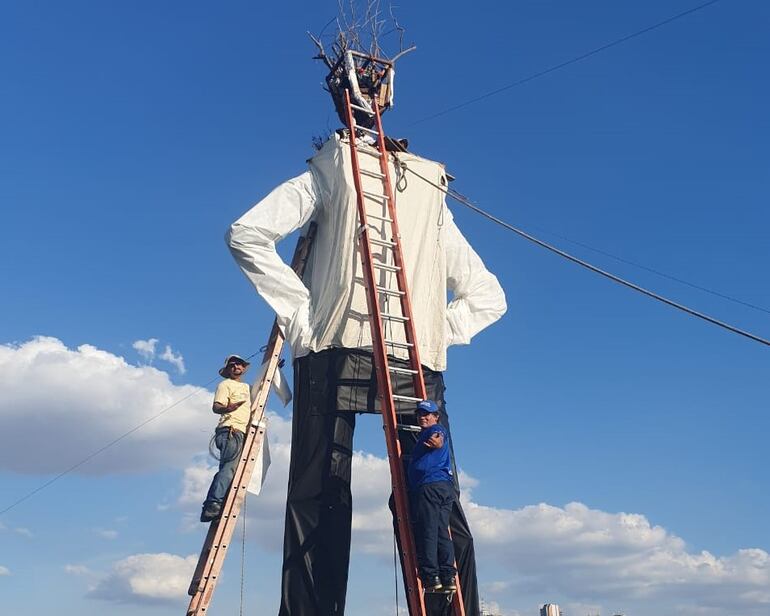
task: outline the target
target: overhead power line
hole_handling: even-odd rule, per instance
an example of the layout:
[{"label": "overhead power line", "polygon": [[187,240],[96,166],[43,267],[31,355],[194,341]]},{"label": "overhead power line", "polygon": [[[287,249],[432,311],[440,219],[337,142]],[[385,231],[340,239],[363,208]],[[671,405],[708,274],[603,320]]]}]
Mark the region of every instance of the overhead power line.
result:
[{"label": "overhead power line", "polygon": [[770,315],[770,310],[761,306],[751,303],[688,281],[666,273],[654,268],[638,263],[584,243],[540,227],[533,226],[532,228],[537,229],[543,232],[575,245],[630,266],[643,270],[658,276],[715,296],[720,298]]},{"label": "overhead power line", "polygon": [[0,511],[0,515],[4,514],[36,494],[48,487],[62,478],[85,464],[92,459],[118,443],[168,411],[202,391],[217,379],[215,378],[203,385],[203,386],[188,394],[169,405],[162,410],[111,441],[82,459],[31,491]]},{"label": "overhead power line", "polygon": [[603,45],[573,58],[532,74],[516,81],[458,104],[414,122],[410,126],[420,124],[442,116],[524,84],[546,75],[582,61],[628,41],[643,35],[685,17],[702,10],[720,1],[721,0],[711,0],[706,2],[623,37]]},{"label": "overhead power line", "polygon": [[619,277],[590,263],[572,255],[502,220],[480,208],[463,195],[453,189],[449,189],[434,182],[407,166],[407,171],[477,213],[497,224],[536,244],[593,272],[688,314],[770,347],[770,341],[754,334],[714,318]]},{"label": "overhead power line", "polygon": [[[21,497],[0,511],[1,516],[25,501],[53,484],[65,476],[76,470],[94,458],[113,446],[120,442],[146,425],[157,419],[170,410],[194,396],[204,391],[207,391],[207,387],[217,380],[216,376],[195,390],[172,403],[164,408],[160,411],[114,439],[85,457],[79,461]],[[248,360],[255,356],[260,351],[258,351],[245,358]]]}]

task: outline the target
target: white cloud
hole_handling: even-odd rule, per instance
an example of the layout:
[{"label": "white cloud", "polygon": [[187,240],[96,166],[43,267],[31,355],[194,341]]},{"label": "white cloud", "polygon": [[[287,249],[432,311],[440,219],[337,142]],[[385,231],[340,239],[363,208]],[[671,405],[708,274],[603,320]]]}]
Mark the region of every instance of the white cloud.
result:
[{"label": "white cloud", "polygon": [[488,592],[494,593],[498,593],[504,591],[510,586],[510,582],[496,580],[498,581],[486,582],[483,585],[483,589]]},{"label": "white cloud", "polygon": [[114,563],[110,572],[98,582],[88,594],[90,597],[118,603],[136,603],[140,604],[153,603],[175,602],[186,597],[189,583],[197,561],[197,554],[184,557],[166,553],[149,554],[149,553],[132,555]]},{"label": "white cloud", "polygon": [[575,614],[591,616],[595,616],[604,613],[617,614],[621,614],[623,610],[612,610],[610,609],[604,610],[601,605],[593,604],[588,604],[576,602],[572,602],[560,606],[563,611],[568,614]]},{"label": "white cloud", "polygon": [[18,528],[14,528],[14,532],[17,534],[31,538],[34,536],[32,532],[28,529],[23,527],[16,527]]},{"label": "white cloud", "polygon": [[[352,525],[353,549],[366,554],[372,554],[388,559],[392,558],[392,528],[387,503],[390,487],[388,464],[385,459],[363,452],[354,452],[352,466],[352,487],[354,506]],[[261,493],[257,498],[249,494],[247,506],[247,516],[249,524],[249,535],[265,549],[278,552],[282,549],[285,507],[287,492],[291,437],[291,421],[268,411],[271,464]],[[198,520],[201,505],[216,469],[216,462],[209,457],[201,457],[183,472],[181,493],[177,504],[185,511],[183,527],[186,531],[200,527]]]},{"label": "white cloud", "polygon": [[180,374],[185,374],[186,370],[183,356],[179,353],[174,352],[169,345],[166,345],[163,353],[159,355],[159,359],[163,360],[173,365],[177,369]]},{"label": "white cloud", "polygon": [[683,540],[659,526],[653,526],[643,515],[605,512],[591,509],[580,503],[571,503],[562,508],[541,504],[510,510],[482,506],[465,498],[465,509],[474,532],[477,548],[487,566],[494,565],[497,571],[507,571],[510,576],[510,595],[514,596],[540,588],[575,601],[606,604],[621,601],[626,605],[643,605],[660,601],[671,607],[687,604],[725,609],[731,606],[746,613],[770,606],[770,555],[759,549],[741,550],[726,557],[717,557],[705,551],[698,553],[689,552]]},{"label": "white cloud", "polygon": [[7,567],[1,566],[0,567],[0,576],[6,576],[10,575],[11,572],[10,571]]},{"label": "white cloud", "polygon": [[64,571],[69,574],[79,576],[88,576],[93,575],[93,572],[87,567],[83,565],[67,564],[64,567]]},{"label": "white cloud", "polygon": [[160,339],[154,338],[150,338],[146,340],[137,340],[132,343],[132,346],[147,364],[151,364],[156,358],[169,363],[175,367],[180,374],[186,374],[186,369],[184,359],[181,353],[175,352],[170,345],[166,344],[162,353],[157,356],[157,346]]},{"label": "white cloud", "polygon": [[93,529],[94,534],[104,539],[113,540],[117,538],[119,533],[115,530],[109,529],[95,528],[97,529]]},{"label": "white cloud", "polygon": [[151,363],[155,356],[156,350],[156,346],[159,340],[155,338],[151,338],[147,340],[137,340],[133,342],[132,346],[137,352],[146,362]]},{"label": "white cloud", "polygon": [[172,384],[167,373],[148,366],[133,366],[120,357],[86,344],[71,350],[56,338],[38,337],[19,345],[0,345],[0,433],[11,433],[22,417],[26,426],[35,432],[38,448],[46,452],[46,456],[28,456],[22,440],[9,440],[0,450],[0,470],[28,473],[52,473],[62,471],[165,409],[165,413],[77,470],[85,474],[144,471],[185,465],[197,453],[205,449],[217,418],[210,411],[211,393],[202,388]]},{"label": "white cloud", "polygon": [[[484,506],[473,499],[474,479],[462,474],[464,506],[475,536],[481,580],[491,580],[484,588],[505,614],[530,614],[538,602],[551,600],[567,606],[602,606],[603,610],[621,607],[637,616],[679,614],[766,616],[770,611],[770,555],[762,549],[744,549],[725,556],[690,551],[682,539],[638,514],[602,512],[577,502],[558,507],[542,503],[513,510]],[[71,350],[57,339],[39,337],[19,345],[0,345],[0,433],[11,433],[22,412],[46,456],[26,456],[21,442],[9,441],[0,450],[0,470],[30,473],[59,472],[176,402],[180,403],[77,471],[83,473],[142,471],[185,465],[182,493],[176,505],[184,510],[188,526],[199,526],[195,519],[214,470],[213,461],[199,454],[205,450],[216,419],[210,412],[211,393],[196,387],[173,385],[166,373],[148,366],[135,367],[120,357],[87,344]],[[122,560],[94,587],[93,596],[119,601],[160,601],[184,595],[196,559],[165,554],[138,554]],[[353,551],[386,559],[391,553],[391,526],[387,503],[389,485],[386,459],[356,451],[353,461]],[[259,498],[250,497],[247,511],[252,537],[263,547],[277,553],[281,547],[291,431],[290,421],[271,414],[270,438],[273,463]],[[0,576],[11,572],[3,566]]]},{"label": "white cloud", "polygon": [[[760,549],[741,550],[727,557],[690,551],[683,540],[639,514],[603,512],[575,502],[562,507],[541,504],[515,509],[488,507],[475,502],[472,491],[479,481],[461,472],[463,504],[474,534],[483,594],[500,615],[509,616],[537,614],[537,606],[547,600],[559,603],[568,613],[582,616],[588,610],[605,612],[616,609],[639,616],[699,614],[711,616],[732,616],[736,610],[750,616],[766,616],[770,611],[770,554]],[[392,526],[387,504],[389,488],[387,459],[356,451],[353,460],[353,552],[358,555],[372,555],[383,561],[392,558]],[[261,496],[249,498],[247,511],[250,538],[274,553],[281,552],[290,442],[291,421],[270,414],[272,464]],[[185,470],[179,506],[188,510],[189,527],[199,526],[196,516],[215,469],[208,460],[202,460]]]}]

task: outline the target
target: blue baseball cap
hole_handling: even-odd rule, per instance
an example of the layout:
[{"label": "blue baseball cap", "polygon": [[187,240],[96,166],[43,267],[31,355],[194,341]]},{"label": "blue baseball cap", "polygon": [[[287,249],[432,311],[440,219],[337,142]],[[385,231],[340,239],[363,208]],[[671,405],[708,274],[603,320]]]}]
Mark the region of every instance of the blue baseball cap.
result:
[{"label": "blue baseball cap", "polygon": [[416,408],[416,414],[427,414],[432,413],[439,414],[439,408],[436,402],[430,399],[419,402]]}]

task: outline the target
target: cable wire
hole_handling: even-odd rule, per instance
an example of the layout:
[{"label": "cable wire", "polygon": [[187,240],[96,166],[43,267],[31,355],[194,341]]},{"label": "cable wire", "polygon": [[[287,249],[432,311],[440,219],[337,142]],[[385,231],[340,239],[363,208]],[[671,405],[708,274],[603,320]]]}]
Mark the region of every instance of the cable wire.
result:
[{"label": "cable wire", "polygon": [[4,514],[65,476],[83,465],[95,457],[129,436],[173,408],[197,394],[207,390],[204,389],[216,380],[216,377],[204,385],[168,406],[155,415],[145,420],[136,426],[90,454],[75,464],[69,467],[2,510],[0,510],[0,515]]},{"label": "cable wire", "polygon": [[643,270],[661,277],[718,297],[725,300],[759,311],[770,314],[770,310],[761,306],[751,303],[688,281],[642,264],[624,258],[601,249],[596,248],[584,243],[537,226],[532,227],[562,240],[625,264]]},{"label": "cable wire", "polygon": [[240,598],[240,607],[239,616],[243,616],[244,610],[244,599],[245,577],[246,544],[246,507],[248,498],[248,494],[244,495],[241,513],[242,519],[242,539],[241,562]]},{"label": "cable wire", "polygon": [[603,45],[573,58],[532,74],[519,80],[478,96],[434,114],[421,119],[408,126],[414,126],[442,116],[491,97],[581,61],[621,44],[650,32],[684,17],[705,9],[721,0],[711,0],[706,2],[623,37]]},{"label": "cable wire", "polygon": [[399,601],[398,578],[397,543],[395,531],[394,530],[393,539],[393,563],[394,577],[395,599],[395,615],[399,616]]},{"label": "cable wire", "polygon": [[[203,385],[169,405],[156,414],[150,417],[87,456],[31,491],[0,511],[0,516],[6,513],[83,465],[89,461],[126,438],[151,422],[157,419],[168,411],[194,396],[205,391],[208,392],[207,387],[217,380],[216,376]],[[255,352],[248,356],[246,360],[251,359],[259,352]]]},{"label": "cable wire", "polygon": [[714,318],[619,277],[607,271],[597,267],[533,236],[485,211],[471,202],[467,197],[452,189],[446,188],[434,182],[407,166],[406,170],[430,185],[477,213],[524,238],[591,271],[661,302],[691,315],[767,346],[770,346],[770,341],[754,334]]}]

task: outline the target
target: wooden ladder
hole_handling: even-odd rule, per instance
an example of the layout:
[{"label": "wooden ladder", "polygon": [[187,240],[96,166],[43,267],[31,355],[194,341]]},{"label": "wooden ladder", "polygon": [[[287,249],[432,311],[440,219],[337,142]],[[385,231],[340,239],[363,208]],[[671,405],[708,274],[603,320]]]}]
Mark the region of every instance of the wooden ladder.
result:
[{"label": "wooden ladder", "polygon": [[[186,616],[203,616],[207,614],[242,507],[258,456],[263,446],[266,426],[264,411],[275,373],[279,366],[281,353],[284,343],[284,337],[275,321],[261,362],[268,364],[260,380],[252,389],[251,419],[234,477],[223,504],[221,517],[211,522],[188,592],[191,597]],[[303,274],[315,232],[315,223],[311,223],[305,236],[299,239],[292,262],[292,267],[299,276]]]}]

